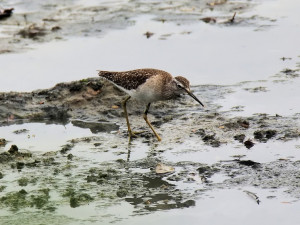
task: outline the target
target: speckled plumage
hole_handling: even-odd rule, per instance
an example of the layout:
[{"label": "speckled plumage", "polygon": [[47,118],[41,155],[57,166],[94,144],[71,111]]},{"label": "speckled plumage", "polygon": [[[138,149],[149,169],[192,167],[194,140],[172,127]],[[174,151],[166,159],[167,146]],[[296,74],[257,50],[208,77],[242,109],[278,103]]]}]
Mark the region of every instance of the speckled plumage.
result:
[{"label": "speckled plumage", "polygon": [[171,76],[170,74],[164,71],[153,69],[138,69],[134,70],[121,72],[103,71],[99,71],[99,76],[103,77],[119,86],[120,86],[127,90],[137,89],[141,84],[145,83],[147,79],[158,74],[162,74],[165,76]]},{"label": "speckled plumage", "polygon": [[203,105],[197,98],[190,90],[189,81],[185,78],[181,76],[173,77],[167,72],[161,70],[153,69],[138,69],[134,70],[121,72],[99,71],[99,76],[106,79],[125,92],[130,96],[126,97],[122,103],[127,124],[129,137],[129,142],[131,138],[136,136],[136,133],[132,131],[130,125],[126,105],[127,101],[132,97],[139,101],[144,103],[147,105],[143,117],[148,125],[151,129],[159,141],[161,140],[160,136],[156,132],[151,124],[148,119],[147,116],[151,103],[157,101],[166,100],[170,99],[175,98],[181,94],[186,93],[188,94],[203,106]]},{"label": "speckled plumage", "polygon": [[176,81],[180,82],[184,88],[190,89],[189,85],[189,81],[184,77],[180,76],[173,78],[171,74],[167,72],[161,70],[153,69],[137,69],[135,70],[120,72],[103,71],[99,71],[99,76],[105,78],[137,100],[144,101],[148,103],[161,100],[165,100],[174,98],[180,95],[181,90],[178,91],[176,85]]}]

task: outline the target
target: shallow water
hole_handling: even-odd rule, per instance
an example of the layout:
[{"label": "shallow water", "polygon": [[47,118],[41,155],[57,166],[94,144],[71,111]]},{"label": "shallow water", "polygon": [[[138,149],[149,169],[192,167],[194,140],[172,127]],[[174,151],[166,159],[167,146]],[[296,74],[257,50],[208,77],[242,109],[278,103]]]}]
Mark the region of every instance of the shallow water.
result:
[{"label": "shallow water", "polygon": [[[71,123],[65,125],[38,123],[24,123],[24,124],[5,126],[0,127],[0,137],[5,139],[10,142],[4,147],[0,147],[1,151],[7,151],[12,144],[17,144],[20,148],[41,154],[51,151],[56,151],[68,143],[73,139],[85,138],[93,137],[95,134],[98,138],[115,140],[116,142],[112,141],[111,144],[102,148],[101,143],[99,147],[87,142],[75,145],[72,149],[72,155],[88,160],[98,162],[113,161],[121,158],[125,160],[128,158],[127,152],[128,148],[123,149],[116,146],[118,139],[122,138],[114,132],[99,132],[93,133],[88,129],[83,129],[75,126]],[[300,158],[299,144],[298,140],[283,142],[276,140],[258,144],[250,149],[245,148],[243,144],[239,143],[235,143],[229,144],[216,148],[202,144],[201,138],[195,142],[191,142],[187,141],[181,144],[177,144],[175,149],[173,143],[164,143],[164,146],[160,146],[152,147],[145,143],[138,143],[131,145],[130,149],[131,153],[130,158],[131,161],[138,160],[147,157],[148,152],[153,148],[157,151],[164,151],[160,155],[161,159],[172,162],[183,161],[195,162],[209,164],[213,164],[221,161],[232,160],[234,156],[240,155],[245,160],[250,160],[262,163],[267,163],[278,160],[278,158],[287,159],[294,161]]]},{"label": "shallow water", "polygon": [[[234,90],[234,92],[228,95],[223,99],[218,100],[217,103],[223,106],[221,110],[227,111],[231,110],[236,107],[237,108],[236,112],[232,113],[233,116],[250,116],[257,113],[265,113],[271,115],[276,115],[289,116],[300,112],[300,106],[298,103],[300,94],[299,92],[300,78],[291,78],[287,75],[282,75],[277,78],[271,78],[270,81],[261,82],[257,82],[242,84]],[[256,87],[259,91],[254,91]]]},{"label": "shallow water", "polygon": [[253,192],[259,192],[261,200],[259,205],[252,199],[247,196],[243,189],[234,189],[214,191],[205,195],[198,200],[199,204],[192,208],[186,209],[176,209],[169,212],[157,212],[155,216],[151,215],[140,217],[135,217],[130,220],[130,223],[126,222],[122,222],[118,224],[155,224],[158,222],[164,224],[169,224],[171,218],[171,223],[178,225],[186,223],[187,220],[189,224],[197,224],[201,223],[206,224],[230,224],[234,225],[243,224],[248,225],[256,223],[273,224],[278,224],[287,223],[292,225],[296,225],[299,218],[298,211],[300,204],[299,202],[294,203],[288,202],[292,199],[287,198],[280,190],[275,193],[280,195],[273,199],[268,199],[268,196],[272,196],[275,192],[272,190],[256,190],[252,188],[244,189]]},{"label": "shallow water", "polygon": [[[2,79],[0,90],[5,91],[28,91],[52,86],[59,82],[75,80],[98,75],[96,70],[128,70],[138,68],[150,67],[163,69],[175,75],[180,74],[186,76],[193,85],[202,84],[233,84],[244,81],[253,81],[267,79],[285,68],[294,67],[298,60],[299,48],[296,44],[300,33],[298,28],[299,14],[297,10],[298,0],[277,1],[268,1],[255,7],[254,10],[241,15],[242,18],[247,16],[260,15],[267,19],[258,19],[253,24],[232,26],[228,25],[207,24],[201,21],[190,24],[178,24],[171,22],[164,23],[153,20],[154,16],[143,16],[132,19],[132,26],[125,29],[112,31],[106,34],[101,38],[86,37],[69,39],[65,41],[53,41],[47,44],[32,46],[33,50],[24,53],[4,55],[0,55],[1,75]],[[148,39],[143,34],[148,31],[153,32],[153,36]],[[290,57],[290,60],[281,61],[281,57]],[[25,82],[18,82],[20,78]]]},{"label": "shallow water", "polygon": [[180,145],[175,149],[165,152],[162,156],[165,160],[180,161],[199,162],[207,164],[212,164],[216,163],[220,161],[233,160],[235,156],[240,156],[244,160],[250,160],[261,163],[267,163],[275,161],[280,158],[285,159],[297,160],[300,158],[299,147],[297,147],[300,141],[294,141],[284,142],[272,141],[274,142],[263,143],[256,145],[250,149],[245,148],[243,144],[229,144],[216,148],[208,146],[200,146],[200,142],[199,144],[194,143],[190,145],[187,143]]},{"label": "shallow water", "polygon": [[[58,149],[68,141],[74,138],[78,138],[84,136],[91,136],[92,134],[88,129],[84,129],[76,127],[71,124],[63,125],[56,124],[34,123],[24,123],[26,124],[5,126],[0,127],[0,136],[11,142],[11,144],[16,143],[23,149],[26,149],[31,151],[36,152],[44,153],[50,151],[54,151]],[[3,150],[8,150],[11,145],[7,145]],[[25,130],[17,135],[15,131],[22,131],[20,130]]]},{"label": "shallow water", "polygon": [[[222,106],[221,111],[230,111],[229,116],[247,116],[259,113],[277,114],[285,116],[290,116],[299,112],[300,79],[280,72],[287,68],[299,70],[299,51],[298,38],[300,34],[299,24],[300,18],[299,10],[300,2],[296,0],[272,0],[268,1],[254,1],[254,8],[236,17],[260,16],[231,26],[224,24],[207,24],[201,21],[179,24],[175,22],[160,22],[155,15],[147,15],[131,18],[132,25],[124,29],[109,31],[100,37],[75,37],[65,40],[59,40],[44,44],[36,44],[27,52],[0,55],[1,78],[0,91],[27,91],[50,87],[59,82],[76,80],[97,75],[96,69],[109,70],[126,70],[145,67],[151,67],[163,69],[172,73],[186,76],[193,85],[210,84],[230,85],[231,93],[214,102]],[[205,190],[206,186],[199,176],[194,175],[199,164],[212,165],[222,162],[230,162],[238,156],[245,160],[250,160],[263,164],[276,162],[280,159],[294,162],[300,159],[298,139],[286,142],[275,140],[257,144],[249,150],[242,144],[235,142],[215,148],[203,144],[201,140],[187,140],[182,143],[166,143],[162,145],[137,141],[129,148],[126,138],[113,129],[106,132],[93,131],[79,124],[69,123],[65,125],[38,123],[25,123],[0,127],[0,137],[10,141],[5,147],[0,147],[1,152],[9,150],[11,144],[15,144],[22,150],[28,150],[39,155],[52,151],[57,151],[67,144],[71,144],[73,139],[96,137],[96,142],[82,141],[74,144],[70,153],[81,162],[66,163],[65,167],[72,166],[72,172],[67,171],[57,178],[63,188],[66,182],[85,190],[98,190],[101,186],[86,184],[86,174],[89,167],[101,168],[106,165],[114,167],[117,160],[122,160],[133,163],[143,161],[163,161],[175,167],[176,174],[189,170],[188,176],[193,182],[187,180],[171,181],[165,177],[155,180],[149,181],[148,185],[172,185],[184,194],[195,194],[190,199],[196,199],[195,206],[177,209],[161,204],[166,210],[159,209],[154,212],[145,212],[144,208],[130,200],[102,199],[73,209],[60,195],[59,191],[51,193],[51,198],[58,201],[55,213],[40,213],[30,209],[16,213],[0,209],[1,220],[8,224],[18,224],[20,220],[30,224],[38,224],[42,221],[53,224],[107,224],[111,223],[122,224],[165,224],[200,224],[250,224],[259,223],[279,225],[284,223],[292,225],[299,224],[299,199],[282,189],[277,189],[248,186],[220,188]],[[19,171],[15,170],[1,179],[1,183],[9,186],[1,194],[21,189],[15,182],[23,176]],[[130,175],[134,173],[141,174],[151,173],[151,168],[140,165],[135,167],[121,169]],[[229,179],[228,174],[215,172],[209,180],[215,185]],[[243,191],[247,190],[256,194],[261,201],[259,205]],[[163,202],[166,197],[152,192],[148,197],[157,198]],[[80,177],[81,186],[75,182],[70,174]],[[143,34],[147,31],[155,33],[148,40]],[[42,168],[44,176],[53,172],[47,168]],[[77,1],[81,4],[94,5],[96,1],[89,2]],[[206,12],[205,16],[217,15],[221,12]],[[31,10],[40,9],[39,4],[33,4]],[[16,134],[12,131],[27,129],[24,133]],[[110,140],[111,144],[100,145],[103,140]],[[30,184],[24,189],[28,191],[36,187]],[[119,3],[115,2],[100,1],[108,5]],[[20,11],[29,12],[24,4]],[[122,120],[121,130],[127,130]],[[281,60],[284,56],[292,59]],[[24,174],[31,172],[23,169]],[[231,108],[238,108],[234,113]]]}]

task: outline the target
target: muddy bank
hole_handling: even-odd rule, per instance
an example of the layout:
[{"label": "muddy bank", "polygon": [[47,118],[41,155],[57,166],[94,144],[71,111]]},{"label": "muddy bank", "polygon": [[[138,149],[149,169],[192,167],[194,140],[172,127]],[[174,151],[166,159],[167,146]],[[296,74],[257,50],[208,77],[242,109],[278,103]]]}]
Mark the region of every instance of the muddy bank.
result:
[{"label": "muddy bank", "polygon": [[[154,125],[163,133],[173,132],[165,138],[179,142],[183,142],[187,137],[192,138],[201,139],[203,143],[215,147],[236,141],[244,143],[246,147],[250,148],[256,143],[264,143],[271,139],[284,140],[282,141],[298,138],[300,134],[297,124],[294,120],[299,120],[299,114],[292,116],[286,117],[279,115],[256,114],[250,117],[234,117],[230,116],[230,111],[223,112],[218,110],[219,106],[213,102],[217,99],[222,99],[227,93],[231,93],[235,87],[225,86],[206,85],[192,88],[199,99],[205,99],[206,108],[199,107],[192,99],[184,96],[176,100],[156,103],[151,106],[150,113]],[[58,123],[65,124],[72,121],[73,125],[84,128],[89,128],[95,133],[106,131],[109,132],[119,129],[120,123],[124,128],[123,110],[121,106],[121,101],[125,98],[125,94],[110,84],[97,78],[91,78],[69,83],[61,83],[50,89],[41,90],[37,90],[30,93],[19,93],[15,92],[5,93],[0,93],[0,122],[2,126],[27,122],[35,122]],[[128,105],[130,114],[130,119],[138,130],[146,128],[142,115],[145,105],[130,100]],[[146,141],[152,138],[152,133],[147,131],[140,136]],[[121,129],[122,135],[126,136],[126,129]],[[233,108],[232,113],[237,109]]]},{"label": "muddy bank", "polygon": [[0,117],[3,123],[11,121],[26,120],[32,121],[49,120],[62,123],[67,122],[70,118],[75,119],[86,119],[96,121],[108,121],[111,112],[117,111],[110,108],[114,103],[119,104],[118,96],[122,96],[125,95],[110,85],[107,89],[107,93],[111,91],[111,94],[103,94],[103,83],[98,79],[87,79],[69,83],[61,83],[50,89],[34,91],[30,93],[18,93],[14,92],[8,93],[1,93],[0,101],[4,104],[1,105],[1,113]]}]

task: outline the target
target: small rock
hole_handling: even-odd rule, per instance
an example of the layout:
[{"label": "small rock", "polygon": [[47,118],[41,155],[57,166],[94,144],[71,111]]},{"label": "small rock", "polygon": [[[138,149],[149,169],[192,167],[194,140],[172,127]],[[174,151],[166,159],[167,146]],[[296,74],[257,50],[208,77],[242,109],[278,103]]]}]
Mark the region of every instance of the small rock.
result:
[{"label": "small rock", "polygon": [[238,160],[238,163],[245,166],[251,166],[253,168],[258,168],[260,165],[260,163],[252,161],[253,160]]},{"label": "small rock", "polygon": [[4,176],[0,171],[0,178],[1,180]]},{"label": "small rock", "polygon": [[0,138],[0,146],[5,146],[7,142],[4,138]]},{"label": "small rock", "polygon": [[116,195],[120,198],[126,197],[126,196],[128,193],[129,192],[125,189],[121,189],[117,191]]},{"label": "small rock", "polygon": [[254,134],[254,138],[260,140],[264,138],[264,132],[262,131],[255,131]]},{"label": "small rock", "polygon": [[11,154],[15,154],[18,153],[18,147],[16,145],[12,145],[10,149],[7,151]]},{"label": "small rock", "polygon": [[277,134],[277,131],[275,130],[268,130],[266,131],[262,130],[258,130],[254,132],[254,138],[261,141],[265,141],[266,143],[267,139],[269,139],[273,137]]},{"label": "small rock", "polygon": [[19,170],[23,169],[25,165],[25,163],[23,162],[17,162],[16,164],[16,168]]},{"label": "small rock", "polygon": [[275,136],[276,136],[277,132],[276,130],[267,130],[266,133],[266,138],[269,139]]},{"label": "small rock", "polygon": [[254,142],[253,144],[252,140],[248,139],[248,140],[244,142],[244,145],[247,146],[245,147],[249,149],[253,147],[254,146]]}]

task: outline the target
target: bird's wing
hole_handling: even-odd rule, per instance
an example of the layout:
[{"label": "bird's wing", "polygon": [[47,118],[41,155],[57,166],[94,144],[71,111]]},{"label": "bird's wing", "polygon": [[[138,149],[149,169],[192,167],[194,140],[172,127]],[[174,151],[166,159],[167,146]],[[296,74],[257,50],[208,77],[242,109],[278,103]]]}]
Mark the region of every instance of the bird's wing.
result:
[{"label": "bird's wing", "polygon": [[137,89],[141,84],[145,83],[147,79],[151,77],[159,74],[159,71],[161,74],[161,71],[154,69],[138,69],[136,70],[127,71],[121,72],[103,71],[99,71],[98,75],[112,82],[117,85],[122,87],[128,90],[135,89]]}]

